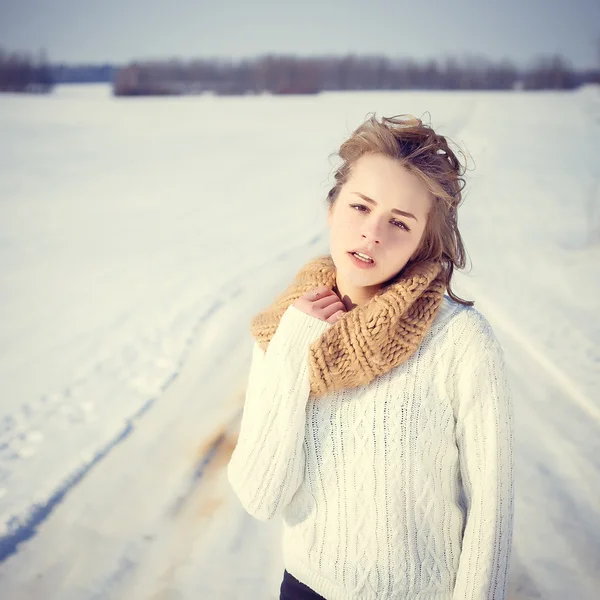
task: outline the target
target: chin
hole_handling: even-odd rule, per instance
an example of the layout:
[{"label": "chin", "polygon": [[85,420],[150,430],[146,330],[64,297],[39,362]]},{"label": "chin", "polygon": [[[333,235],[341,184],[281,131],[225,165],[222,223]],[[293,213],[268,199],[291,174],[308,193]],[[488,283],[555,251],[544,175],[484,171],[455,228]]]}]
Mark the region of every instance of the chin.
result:
[{"label": "chin", "polygon": [[376,273],[367,273],[363,274],[352,270],[352,267],[344,270],[345,280],[357,288],[370,288],[374,286],[378,286],[386,280]]}]

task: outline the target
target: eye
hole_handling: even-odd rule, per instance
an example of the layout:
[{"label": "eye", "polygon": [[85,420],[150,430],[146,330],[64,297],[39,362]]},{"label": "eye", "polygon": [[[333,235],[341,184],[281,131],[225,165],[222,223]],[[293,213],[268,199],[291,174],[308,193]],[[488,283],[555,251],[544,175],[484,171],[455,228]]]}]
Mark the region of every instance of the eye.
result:
[{"label": "eye", "polygon": [[395,224],[400,228],[401,228],[408,232],[410,231],[410,229],[404,222],[395,220],[394,223]]},{"label": "eye", "polygon": [[[393,220],[392,222],[395,226],[408,232],[410,232],[410,228],[403,222],[398,220]],[[368,210],[367,207],[361,204],[353,204],[352,203],[351,208]],[[359,212],[363,212],[362,210]]]}]

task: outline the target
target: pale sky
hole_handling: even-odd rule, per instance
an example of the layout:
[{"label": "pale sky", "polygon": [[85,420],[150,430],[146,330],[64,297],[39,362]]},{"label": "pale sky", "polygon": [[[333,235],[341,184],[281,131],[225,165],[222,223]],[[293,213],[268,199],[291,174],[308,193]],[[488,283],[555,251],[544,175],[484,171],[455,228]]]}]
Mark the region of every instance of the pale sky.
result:
[{"label": "pale sky", "polygon": [[37,50],[45,47],[52,62],[110,62],[122,64],[134,59],[180,57],[251,57],[270,52],[310,55],[358,53],[420,59],[453,55],[459,58],[469,53],[494,59],[509,58],[522,67],[538,55],[559,52],[576,67],[590,67],[600,63],[600,0],[431,0],[418,2],[401,0],[299,0],[293,3],[282,0],[228,0],[208,2],[200,0],[104,0],[100,3],[81,0],[0,0],[0,46],[9,50]]}]

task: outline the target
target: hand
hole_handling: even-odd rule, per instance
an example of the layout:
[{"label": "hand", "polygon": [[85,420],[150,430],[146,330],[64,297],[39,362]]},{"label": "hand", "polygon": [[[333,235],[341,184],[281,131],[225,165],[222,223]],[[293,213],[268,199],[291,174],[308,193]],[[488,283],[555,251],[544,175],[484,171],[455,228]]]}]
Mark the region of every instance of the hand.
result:
[{"label": "hand", "polygon": [[344,304],[333,290],[325,286],[322,286],[311,290],[296,300],[293,305],[297,308],[305,313],[332,324],[336,322],[346,311]]}]

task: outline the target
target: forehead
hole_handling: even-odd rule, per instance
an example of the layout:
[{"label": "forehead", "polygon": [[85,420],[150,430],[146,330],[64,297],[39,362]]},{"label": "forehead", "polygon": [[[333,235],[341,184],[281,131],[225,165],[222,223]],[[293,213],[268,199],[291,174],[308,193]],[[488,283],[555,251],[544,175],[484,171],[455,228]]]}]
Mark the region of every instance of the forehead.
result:
[{"label": "forehead", "polygon": [[366,154],[359,158],[352,166],[348,183],[351,191],[360,192],[374,199],[378,202],[407,201],[423,202],[429,199],[430,193],[424,182],[416,175],[407,170],[399,161],[380,154]]}]

